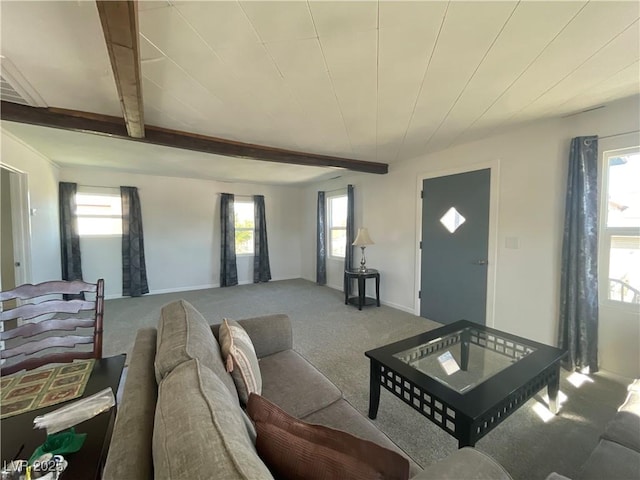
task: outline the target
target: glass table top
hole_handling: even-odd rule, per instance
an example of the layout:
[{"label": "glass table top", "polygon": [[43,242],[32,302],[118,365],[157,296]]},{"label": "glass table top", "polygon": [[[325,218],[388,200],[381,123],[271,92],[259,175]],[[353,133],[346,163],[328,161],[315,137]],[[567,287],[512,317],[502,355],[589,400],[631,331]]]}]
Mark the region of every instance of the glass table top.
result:
[{"label": "glass table top", "polygon": [[493,333],[471,327],[467,327],[395,354],[393,356],[404,363],[438,381],[459,393],[464,394],[494,375],[502,371],[537,350],[532,346],[523,344],[511,339],[503,338]]}]

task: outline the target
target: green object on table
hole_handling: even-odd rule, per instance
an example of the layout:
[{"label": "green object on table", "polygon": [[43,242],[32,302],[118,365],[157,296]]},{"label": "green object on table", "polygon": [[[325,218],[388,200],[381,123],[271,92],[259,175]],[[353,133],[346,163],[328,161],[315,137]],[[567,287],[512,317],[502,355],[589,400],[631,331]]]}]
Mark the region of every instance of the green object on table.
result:
[{"label": "green object on table", "polygon": [[74,428],[71,428],[54,434],[48,435],[44,443],[35,450],[29,460],[29,465],[31,465],[34,460],[46,453],[50,453],[54,455],[59,454],[64,455],[64,454],[77,452],[83,445],[87,435],[86,433],[82,434],[76,434]]}]

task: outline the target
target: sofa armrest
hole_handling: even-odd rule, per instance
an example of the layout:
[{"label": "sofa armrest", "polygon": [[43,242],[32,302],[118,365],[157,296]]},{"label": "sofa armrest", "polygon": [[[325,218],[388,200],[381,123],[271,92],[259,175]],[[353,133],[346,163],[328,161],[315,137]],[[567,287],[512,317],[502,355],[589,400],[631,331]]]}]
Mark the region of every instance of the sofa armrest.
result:
[{"label": "sofa armrest", "polygon": [[504,468],[491,457],[480,451],[470,447],[465,447],[432,465],[428,466],[426,469],[411,480],[426,480],[430,479],[447,480],[457,480],[461,479],[478,480],[512,480],[512,478]]},{"label": "sofa armrest", "polygon": [[152,440],[157,393],[154,365],[156,346],[157,332],[155,328],[145,328],[138,331],[127,369],[126,379],[122,401],[118,408],[109,450],[102,477],[105,480],[119,480],[130,478],[144,480],[153,478],[152,447]]},{"label": "sofa armrest", "polygon": [[[264,357],[293,348],[293,342],[291,322],[289,318],[286,314],[274,314],[238,320],[238,323],[245,329],[252,341],[258,358]],[[220,323],[211,326],[214,335],[218,340]]]}]

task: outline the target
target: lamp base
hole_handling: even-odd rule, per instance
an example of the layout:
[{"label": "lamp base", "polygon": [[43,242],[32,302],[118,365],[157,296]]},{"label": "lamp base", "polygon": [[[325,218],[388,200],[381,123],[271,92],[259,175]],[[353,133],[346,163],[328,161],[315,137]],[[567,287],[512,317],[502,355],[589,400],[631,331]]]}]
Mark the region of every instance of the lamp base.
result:
[{"label": "lamp base", "polygon": [[365,250],[365,246],[360,246],[362,253],[360,265],[359,270],[360,273],[366,273],[368,269],[367,269],[366,265]]}]

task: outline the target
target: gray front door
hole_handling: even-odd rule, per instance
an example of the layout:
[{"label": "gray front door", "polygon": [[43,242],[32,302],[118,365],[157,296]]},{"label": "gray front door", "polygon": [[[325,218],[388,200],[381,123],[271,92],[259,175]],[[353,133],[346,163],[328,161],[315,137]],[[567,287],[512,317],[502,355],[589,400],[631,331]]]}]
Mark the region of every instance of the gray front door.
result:
[{"label": "gray front door", "polygon": [[422,221],[421,300],[420,316],[445,324],[464,319],[482,324],[486,323],[487,269],[488,247],[490,180],[490,168],[476,171],[423,180]]}]

